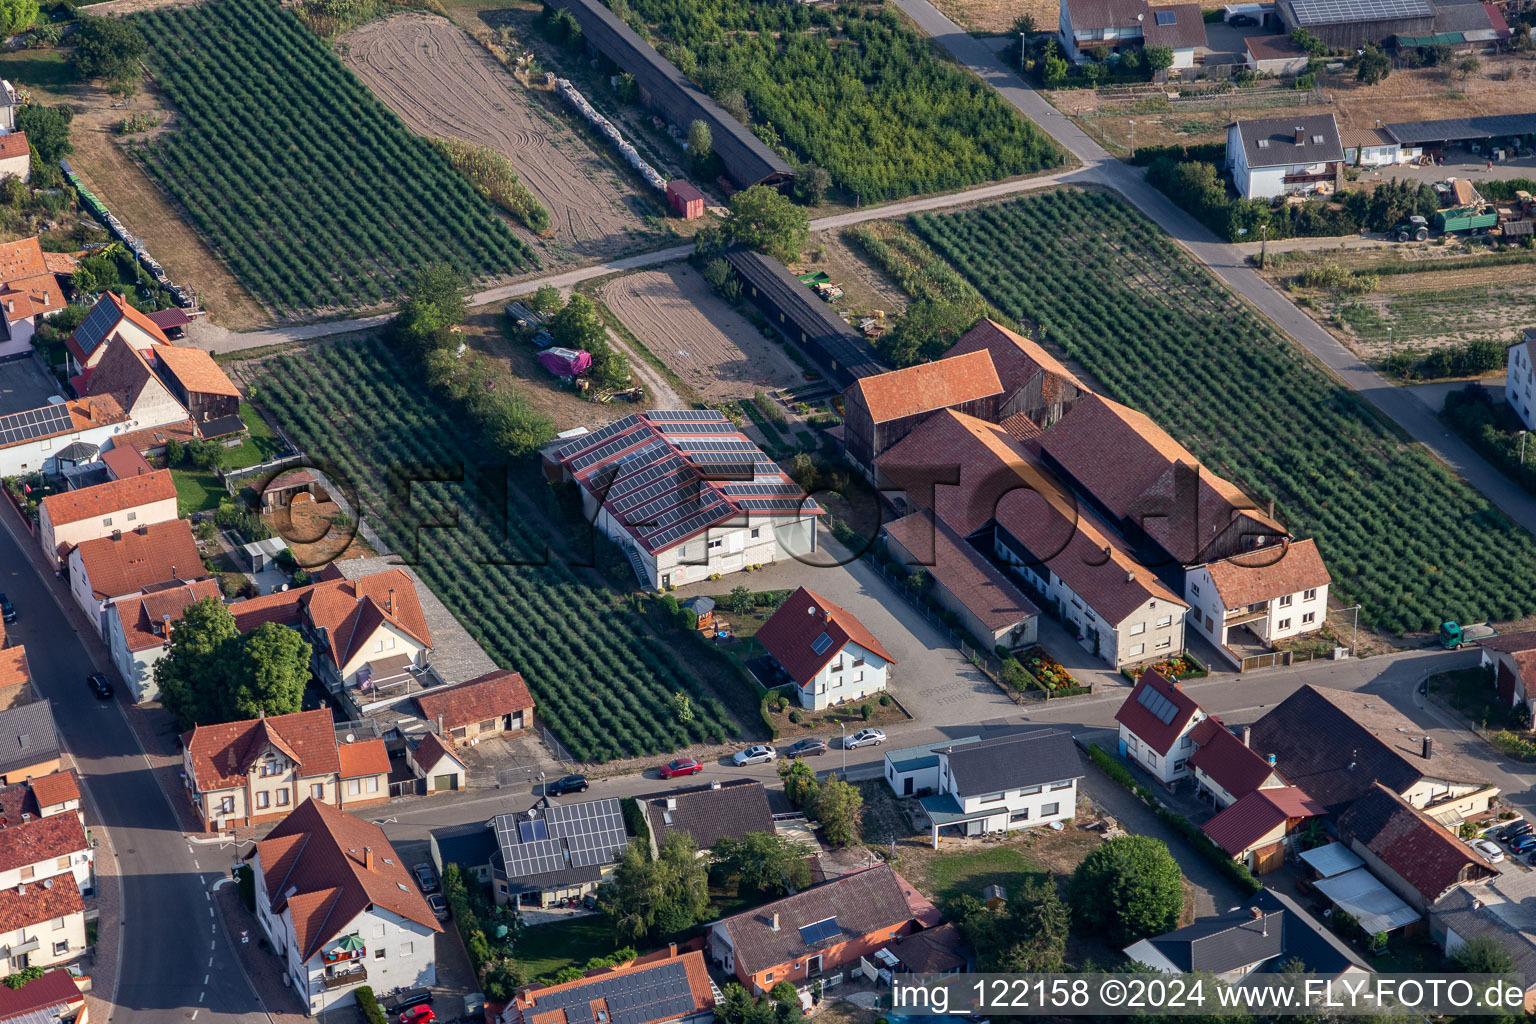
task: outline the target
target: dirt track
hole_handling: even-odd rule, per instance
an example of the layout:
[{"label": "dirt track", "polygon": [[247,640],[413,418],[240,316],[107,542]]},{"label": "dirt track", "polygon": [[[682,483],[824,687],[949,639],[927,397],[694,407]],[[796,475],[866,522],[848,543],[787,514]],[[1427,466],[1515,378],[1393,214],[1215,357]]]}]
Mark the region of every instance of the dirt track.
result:
[{"label": "dirt track", "polygon": [[755,327],[710,290],[697,270],[684,263],[616,278],[602,285],[599,294],[607,306],[643,343],[703,397],[710,400],[751,397],[756,390],[789,386],[801,382],[801,372],[775,342],[767,340]]},{"label": "dirt track", "polygon": [[495,149],[507,156],[525,182],[550,211],[554,243],[583,258],[606,256],[626,247],[628,232],[644,226],[621,175],[580,139],[538,110],[520,83],[462,29],[443,18],[408,13],[364,26],[343,36],[336,49],[340,57],[416,133],[429,136],[452,137]]}]

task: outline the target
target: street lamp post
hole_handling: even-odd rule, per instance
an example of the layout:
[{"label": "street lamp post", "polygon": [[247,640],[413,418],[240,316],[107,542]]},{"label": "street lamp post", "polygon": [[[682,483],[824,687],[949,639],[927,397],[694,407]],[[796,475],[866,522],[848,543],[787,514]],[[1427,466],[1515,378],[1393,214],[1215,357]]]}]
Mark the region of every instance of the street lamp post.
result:
[{"label": "street lamp post", "polygon": [[1261,268],[1265,268],[1267,257],[1267,221],[1261,227],[1261,251],[1259,264]]},{"label": "street lamp post", "polygon": [[846,753],[847,749],[845,724],[840,721],[839,723],[841,739],[842,755],[842,780],[846,782]]},{"label": "street lamp post", "polygon": [[1134,140],[1134,131],[1136,122],[1133,120],[1129,120],[1128,122],[1130,130],[1130,155],[1133,159],[1135,147]]},{"label": "street lamp post", "polygon": [[1390,325],[1387,327],[1388,339],[1388,351],[1389,363],[1392,356],[1393,329]]}]

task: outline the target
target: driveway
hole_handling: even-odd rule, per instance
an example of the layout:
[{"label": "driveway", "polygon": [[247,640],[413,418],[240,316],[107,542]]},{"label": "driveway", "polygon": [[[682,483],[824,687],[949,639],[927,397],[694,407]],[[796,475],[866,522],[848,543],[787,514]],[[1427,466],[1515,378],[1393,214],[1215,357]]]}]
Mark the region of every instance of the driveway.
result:
[{"label": "driveway", "polygon": [[29,357],[0,361],[0,416],[40,408],[60,392],[57,385],[37,364],[35,360]]}]

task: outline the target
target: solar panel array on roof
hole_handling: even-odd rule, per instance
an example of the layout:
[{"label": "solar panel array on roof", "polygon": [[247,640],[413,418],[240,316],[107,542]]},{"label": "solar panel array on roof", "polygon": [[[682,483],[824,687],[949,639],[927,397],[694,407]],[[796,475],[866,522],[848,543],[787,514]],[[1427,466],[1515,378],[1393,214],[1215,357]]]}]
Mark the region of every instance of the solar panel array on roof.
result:
[{"label": "solar panel array on roof", "polygon": [[607,1024],[642,1024],[646,1022],[672,1020],[687,1016],[696,1008],[685,965],[680,960],[666,962],[641,971],[631,972],[615,977],[600,976],[579,985],[538,995],[529,1015],[538,1017],[562,1011],[565,1024],[597,1024],[593,1015],[593,1004],[605,1005],[607,1009]]},{"label": "solar panel array on roof", "polygon": [[672,477],[655,482],[638,491],[612,502],[612,511],[621,515],[640,508],[668,493],[692,483],[694,487],[691,493],[697,493],[698,481],[691,476],[685,477]]},{"label": "solar panel array on roof", "polygon": [[770,511],[796,512],[801,510],[803,498],[749,498],[741,499],[738,503],[741,508],[750,511]]},{"label": "solar panel array on roof", "polygon": [[565,460],[598,444],[605,440],[637,425],[641,422],[638,414],[632,414],[618,420],[595,432],[583,435],[560,449],[557,454],[557,458]]},{"label": "solar panel array on roof", "polygon": [[639,526],[644,529],[657,529],[667,526],[723,500],[716,493],[700,484],[690,484],[676,489],[651,502],[631,510],[624,518],[626,523]]},{"label": "solar panel array on roof", "polygon": [[610,863],[628,841],[618,799],[607,799],[576,804],[551,806],[538,818],[522,818],[512,815],[498,815],[494,822],[507,876],[512,879]]},{"label": "solar panel array on roof", "polygon": [[811,645],[814,652],[819,655],[824,653],[832,643],[832,639],[828,633],[823,630],[817,637]]},{"label": "solar panel array on roof", "polygon": [[675,446],[687,452],[708,452],[713,453],[736,452],[759,452],[758,446],[749,441],[731,440],[717,440],[713,439],[682,437],[674,440]]},{"label": "solar panel array on roof", "polygon": [[76,330],[74,336],[81,348],[88,356],[105,340],[113,326],[118,323],[120,316],[118,309],[111,300],[104,300],[97,303]]},{"label": "solar panel array on roof", "polygon": [[768,482],[745,484],[730,484],[723,487],[723,492],[730,496],[761,496],[772,495],[799,496],[803,491],[798,485],[791,483]]},{"label": "solar panel array on roof", "polygon": [[579,473],[637,444],[643,438],[633,434],[623,434],[599,447],[583,454],[570,462],[572,472]]},{"label": "solar panel array on roof", "polygon": [[1434,17],[1434,8],[1425,0],[1291,0],[1291,7],[1300,25],[1342,24],[1370,21]]},{"label": "solar panel array on roof", "polygon": [[704,478],[713,481],[744,481],[752,479],[758,475],[754,464],[738,461],[732,461],[723,457],[709,457],[694,460],[693,464]]},{"label": "solar panel array on roof", "polygon": [[705,527],[729,518],[732,514],[730,507],[722,503],[705,511],[694,517],[647,538],[647,543],[654,548],[661,548],[696,532]]},{"label": "solar panel array on roof", "polygon": [[1177,715],[1177,708],[1169,699],[1149,686],[1143,688],[1138,697],[1138,702],[1144,706],[1155,717],[1165,725],[1170,724]]},{"label": "solar panel array on roof", "polygon": [[0,417],[0,446],[7,446],[68,431],[74,423],[69,408],[62,403]]},{"label": "solar panel array on roof", "polygon": [[546,840],[550,838],[548,833],[547,822],[542,819],[534,819],[529,821],[518,822],[518,829],[521,841],[527,843],[539,840]]},{"label": "solar panel array on roof", "polygon": [[808,946],[840,934],[841,930],[834,916],[799,928],[802,939]]},{"label": "solar panel array on roof", "polygon": [[729,506],[717,495],[711,491],[688,499],[677,506],[652,520],[640,519],[636,521],[646,530],[659,530],[673,525],[689,517],[704,514],[712,510],[718,509],[722,512],[729,511]]},{"label": "solar panel array on roof", "polygon": [[703,421],[727,421],[726,417],[717,410],[709,409],[702,410],[661,410],[651,411],[644,414],[645,418],[654,422],[686,420]]},{"label": "solar panel array on roof", "polygon": [[666,434],[701,434],[732,435],[736,433],[736,429],[728,421],[712,422],[682,422],[668,421],[656,426]]},{"label": "solar panel array on roof", "polygon": [[679,456],[674,455],[655,465],[622,475],[607,492],[607,498],[612,499],[630,494],[660,479],[668,474],[683,471],[677,475],[681,478],[687,478],[693,475],[691,471],[687,469],[688,463]]}]

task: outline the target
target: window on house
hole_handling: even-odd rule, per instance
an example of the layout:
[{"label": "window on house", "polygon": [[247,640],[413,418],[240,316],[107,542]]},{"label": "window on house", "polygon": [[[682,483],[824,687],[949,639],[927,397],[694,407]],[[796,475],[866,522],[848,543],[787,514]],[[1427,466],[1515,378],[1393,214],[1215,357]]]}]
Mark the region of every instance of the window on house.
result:
[{"label": "window on house", "polygon": [[53,943],[53,954],[56,956],[62,956],[67,954],[69,948],[67,940]]},{"label": "window on house", "polygon": [[1192,741],[1189,734],[1185,734],[1181,739],[1180,744],[1180,749],[1189,749],[1192,745]]},{"label": "window on house", "polygon": [[709,550],[712,550],[723,547],[724,542],[723,538],[717,538],[709,541],[707,546]]},{"label": "window on house", "polygon": [[405,942],[400,947],[400,956],[405,957],[410,957],[413,953],[413,942]]},{"label": "window on house", "polygon": [[35,876],[35,868],[32,866],[24,866],[20,872],[20,878],[24,881],[33,879]]},{"label": "window on house", "polygon": [[1179,759],[1174,764],[1173,768],[1174,772],[1178,772],[1183,771],[1186,767],[1187,763],[1187,759]]},{"label": "window on house", "polygon": [[1171,625],[1173,621],[1173,616],[1170,614],[1159,619],[1156,624],[1158,628],[1164,628]]},{"label": "window on house", "polygon": [[1149,750],[1147,755],[1149,760],[1149,765],[1154,768],[1158,766],[1159,757],[1156,753]]},{"label": "window on house", "polygon": [[1279,621],[1277,628],[1283,630],[1290,628],[1291,624],[1291,618],[1286,618]]},{"label": "window on house", "polygon": [[54,930],[62,930],[66,925],[66,918],[61,917],[54,920],[52,926]]},{"label": "window on house", "polygon": [[761,535],[761,527],[751,528],[750,535],[752,539],[759,539]]},{"label": "window on house", "polygon": [[1059,814],[1060,810],[1060,803],[1051,803],[1044,805],[1041,809],[1041,817],[1047,817]]},{"label": "window on house", "polygon": [[1190,583],[1189,589],[1192,596],[1199,596],[1200,592],[1198,584]]},{"label": "window on house", "polygon": [[1071,604],[1079,609],[1083,608],[1081,601],[1075,596],[1071,599]]},{"label": "window on house", "polygon": [[1166,637],[1157,641],[1154,645],[1154,650],[1163,650],[1171,648],[1171,637]]},{"label": "window on house", "polygon": [[374,925],[373,933],[373,937],[377,938],[382,937],[385,935],[386,928],[384,924],[380,923]]},{"label": "window on house", "polygon": [[1145,643],[1139,643],[1131,646],[1128,651],[1128,656],[1135,656],[1143,654],[1145,650]]},{"label": "window on house", "polygon": [[1284,595],[1279,600],[1279,607],[1291,607],[1293,600],[1293,595]]},{"label": "window on house", "polygon": [[1041,786],[1035,784],[1034,786],[1026,787],[1020,790],[1020,795],[1024,796],[1037,794],[1041,792]]},{"label": "window on house", "polygon": [[1146,628],[1145,622],[1140,622],[1131,626],[1129,630],[1130,635],[1140,635],[1144,633]]},{"label": "window on house", "polygon": [[478,727],[481,732],[493,731],[498,721],[494,718],[480,722]]},{"label": "window on house", "polygon": [[258,792],[256,796],[256,806],[263,809],[269,807],[270,795],[266,792]]},{"label": "window on house", "polygon": [[1303,591],[1303,600],[1308,601],[1315,600],[1317,596],[1317,588],[1309,588]]},{"label": "window on house", "polygon": [[384,642],[382,638],[375,640],[374,647],[375,654],[384,651]]},{"label": "window on house", "polygon": [[1070,780],[1053,783],[1051,786],[1051,791],[1057,791],[1071,788],[1074,783]]},{"label": "window on house", "polygon": [[131,511],[127,513],[127,521],[136,521],[136,512]]},{"label": "window on house", "polygon": [[220,812],[224,814],[232,814],[234,811],[234,798],[231,796],[225,796],[222,800],[220,808]]},{"label": "window on house", "polygon": [[318,800],[324,800],[324,784],[315,784],[311,786],[312,793],[312,797]]},{"label": "window on house", "polygon": [[1312,624],[1315,620],[1315,613],[1311,612],[1307,612],[1302,615],[1302,624]]},{"label": "window on house", "polygon": [[386,949],[383,947],[376,947],[374,954],[374,958],[377,960],[381,960],[386,958]]},{"label": "window on house", "polygon": [[979,802],[984,805],[1001,802],[1005,799],[1007,793],[999,793],[981,798]]},{"label": "window on house", "polygon": [[70,864],[70,857],[66,855],[58,858],[56,862],[56,868],[63,870],[69,868]]},{"label": "window on house", "polygon": [[277,797],[277,804],[280,806],[286,806],[289,802],[289,791],[287,787],[282,787],[276,791]]},{"label": "window on house", "polygon": [[1268,149],[1270,143],[1268,139],[1258,139],[1257,144],[1258,148],[1263,149]]},{"label": "window on house", "polygon": [[347,795],[352,796],[360,795],[360,779],[351,779],[346,782],[347,788]]},{"label": "window on house", "polygon": [[103,517],[103,526],[110,526],[114,523],[112,517]]},{"label": "window on house", "polygon": [[1011,813],[1009,821],[1012,823],[1027,821],[1029,817],[1029,810],[1026,808]]},{"label": "window on house", "polygon": [[368,793],[377,793],[379,788],[378,780],[377,776],[372,776],[365,780],[365,791]]},{"label": "window on house", "polygon": [[774,972],[771,971],[766,973],[764,977],[766,981],[772,982],[774,978]]}]

